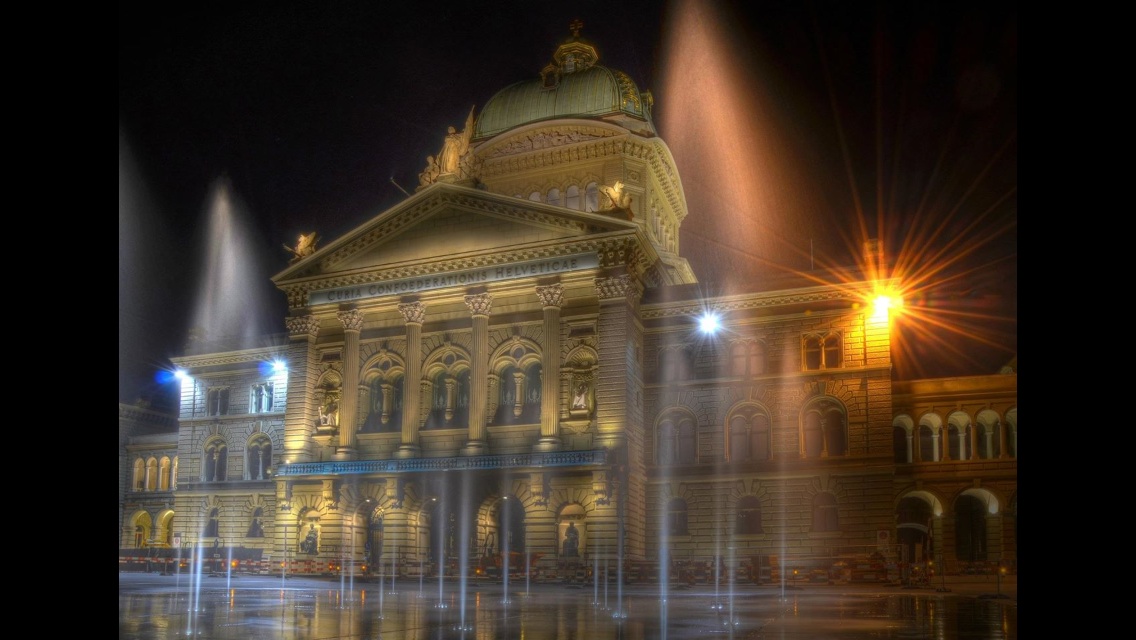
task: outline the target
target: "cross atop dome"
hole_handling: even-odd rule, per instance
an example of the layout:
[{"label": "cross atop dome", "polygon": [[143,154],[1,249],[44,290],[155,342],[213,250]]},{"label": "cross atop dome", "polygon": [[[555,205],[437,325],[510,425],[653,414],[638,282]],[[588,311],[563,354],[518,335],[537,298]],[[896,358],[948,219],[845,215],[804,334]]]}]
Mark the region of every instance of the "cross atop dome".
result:
[{"label": "cross atop dome", "polygon": [[578,38],[580,31],[584,25],[582,21],[577,18],[572,21],[569,26],[571,32],[574,38]]}]

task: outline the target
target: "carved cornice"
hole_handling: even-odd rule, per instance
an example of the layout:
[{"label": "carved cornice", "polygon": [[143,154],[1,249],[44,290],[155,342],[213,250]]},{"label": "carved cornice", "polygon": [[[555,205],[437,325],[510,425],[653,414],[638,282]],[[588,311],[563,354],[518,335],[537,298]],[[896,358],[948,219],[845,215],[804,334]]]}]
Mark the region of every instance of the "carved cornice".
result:
[{"label": "carved cornice", "polygon": [[285,347],[274,347],[243,350],[238,350],[183,356],[170,359],[174,364],[188,369],[195,369],[214,366],[229,366],[250,363],[258,364],[273,359],[283,351]]},{"label": "carved cornice", "polygon": [[563,285],[559,283],[549,285],[536,287],[536,293],[543,307],[553,307],[560,308],[563,304]]},{"label": "carved cornice", "polygon": [[487,293],[480,293],[482,294],[465,295],[464,300],[472,316],[489,316],[491,311],[492,299],[491,295]]},{"label": "carved cornice", "polygon": [[637,301],[642,294],[642,289],[632,276],[628,274],[623,274],[611,277],[595,278],[595,288],[597,295],[601,300],[618,298],[622,297],[632,301]]},{"label": "carved cornice", "polygon": [[404,318],[405,322],[409,324],[422,324],[424,320],[426,305],[418,300],[414,302],[398,304],[398,309]]},{"label": "carved cornice", "polygon": [[358,309],[351,309],[349,310],[341,311],[337,313],[337,317],[342,323],[345,330],[352,331],[361,331],[363,324],[363,315]]},{"label": "carved cornice", "polygon": [[298,317],[290,317],[285,319],[285,324],[290,336],[293,337],[307,336],[313,338],[318,337],[319,327],[319,322],[314,316],[309,315]]},{"label": "carved cornice", "polygon": [[575,163],[607,157],[624,155],[633,150],[619,137],[626,137],[630,134],[620,134],[615,136],[601,138],[586,142],[554,148],[522,152],[514,155],[500,157],[486,162],[483,174],[484,178],[494,178],[532,170],[537,170],[570,163]]},{"label": "carved cornice", "polygon": [[174,426],[178,423],[176,416],[136,406],[119,403],[119,419],[126,419],[149,423],[150,424],[160,424],[164,426]]},{"label": "carved cornice", "polygon": [[523,248],[510,252],[495,252],[459,258],[379,270],[346,274],[331,274],[325,278],[282,287],[288,294],[290,303],[301,308],[308,305],[308,297],[311,291],[366,285],[388,281],[429,276],[444,273],[505,265],[513,263],[549,259],[589,252],[595,252],[605,266],[625,265],[638,274],[650,267],[643,252],[636,249],[637,241],[628,238],[629,231],[618,235],[582,236],[576,241],[561,240]]},{"label": "carved cornice", "polygon": [[[790,293],[778,292],[712,300],[713,308],[718,311],[731,311],[764,308],[796,304],[845,300],[850,299],[849,291],[827,289],[809,292]],[[705,308],[707,300],[692,300],[679,303],[671,303],[655,306],[645,306],[641,311],[641,316],[644,320],[688,316],[699,313]]]},{"label": "carved cornice", "polygon": [[686,207],[684,194],[670,154],[666,152],[666,148],[659,141],[653,141],[649,144],[655,147],[654,152],[647,155],[646,159],[656,181],[675,216],[677,222],[681,223],[688,213]]},{"label": "carved cornice", "polygon": [[490,148],[479,155],[489,161],[499,157],[515,155],[619,135],[617,132],[595,127],[570,127],[566,125],[534,131],[520,132],[498,141]]}]

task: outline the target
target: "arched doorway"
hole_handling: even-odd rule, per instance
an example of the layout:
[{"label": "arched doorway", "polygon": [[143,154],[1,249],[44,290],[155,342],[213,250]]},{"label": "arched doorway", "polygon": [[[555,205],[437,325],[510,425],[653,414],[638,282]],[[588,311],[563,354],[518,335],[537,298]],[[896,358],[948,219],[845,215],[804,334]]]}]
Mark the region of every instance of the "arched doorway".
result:
[{"label": "arched doorway", "polygon": [[496,551],[500,553],[512,552],[523,553],[526,547],[525,538],[525,510],[519,499],[514,496],[504,496],[497,512],[496,526],[498,534]]},{"label": "arched doorway", "polygon": [[979,562],[987,560],[986,530],[986,519],[987,505],[974,495],[961,495],[956,503],[955,508],[955,551],[957,559],[962,562]]},{"label": "arched doorway", "polygon": [[932,505],[923,498],[910,496],[900,500],[897,513],[897,535],[899,562],[909,564],[920,563],[933,558],[932,539]]}]

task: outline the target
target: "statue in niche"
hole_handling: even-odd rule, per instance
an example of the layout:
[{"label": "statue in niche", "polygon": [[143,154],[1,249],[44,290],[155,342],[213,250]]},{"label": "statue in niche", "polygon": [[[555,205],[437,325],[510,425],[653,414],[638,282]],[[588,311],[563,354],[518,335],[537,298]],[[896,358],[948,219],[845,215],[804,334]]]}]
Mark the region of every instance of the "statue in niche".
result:
[{"label": "statue in niche", "polygon": [[319,238],[317,233],[314,231],[308,234],[300,234],[294,248],[283,245],[286,250],[293,254],[292,263],[299,261],[311,255],[315,252],[317,243]]},{"label": "statue in niche", "polygon": [[328,390],[325,394],[325,399],[319,408],[320,416],[320,426],[337,426],[339,415],[339,393],[334,390]]},{"label": "statue in niche", "polygon": [[586,383],[581,382],[577,387],[571,406],[572,409],[587,409],[588,405],[587,398],[588,388]]},{"label": "statue in niche", "polygon": [[309,530],[304,540],[300,544],[300,552],[305,554],[314,555],[318,554],[318,533],[315,529],[314,524],[309,525]]},{"label": "statue in niche", "polygon": [[579,557],[579,533],[574,522],[570,522],[568,527],[565,532],[565,538],[562,545],[562,555],[567,558]]}]

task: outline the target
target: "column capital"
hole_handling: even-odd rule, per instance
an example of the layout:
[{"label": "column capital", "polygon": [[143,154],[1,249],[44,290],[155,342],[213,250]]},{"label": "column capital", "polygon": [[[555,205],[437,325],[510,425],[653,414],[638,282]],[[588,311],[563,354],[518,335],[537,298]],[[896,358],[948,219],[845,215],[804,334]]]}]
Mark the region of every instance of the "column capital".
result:
[{"label": "column capital", "polygon": [[398,304],[398,310],[403,316],[406,323],[411,324],[422,324],[424,319],[426,305],[418,300],[414,302],[404,303]]},{"label": "column capital", "polygon": [[536,293],[543,307],[547,308],[552,307],[560,308],[563,304],[563,286],[560,282],[549,285],[536,287]]},{"label": "column capital", "polygon": [[285,325],[290,336],[295,337],[307,336],[313,338],[317,337],[319,329],[319,322],[314,316],[308,315],[306,316],[285,318]]},{"label": "column capital", "polygon": [[481,293],[464,296],[464,300],[472,316],[490,316],[492,301],[492,296],[487,293]]},{"label": "column capital", "polygon": [[626,298],[629,300],[638,300],[642,293],[638,284],[630,274],[622,274],[610,277],[599,277],[595,278],[595,287],[597,295],[600,299],[605,299]]},{"label": "column capital", "polygon": [[356,309],[352,309],[338,312],[337,316],[344,326],[345,330],[356,331],[361,331],[363,324],[363,314]]}]

